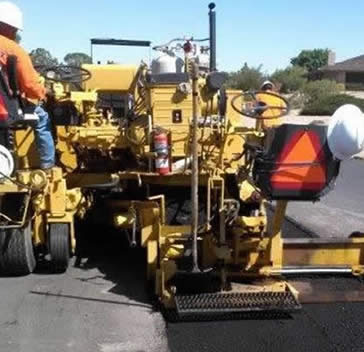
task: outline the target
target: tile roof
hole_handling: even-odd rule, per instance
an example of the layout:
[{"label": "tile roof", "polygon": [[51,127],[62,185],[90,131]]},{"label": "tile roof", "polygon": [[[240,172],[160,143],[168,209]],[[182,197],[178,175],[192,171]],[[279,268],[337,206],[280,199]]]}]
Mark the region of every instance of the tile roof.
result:
[{"label": "tile roof", "polygon": [[322,71],[333,71],[338,72],[336,71],[355,72],[364,72],[364,55],[362,55],[334,64],[336,65],[327,65],[319,69]]}]

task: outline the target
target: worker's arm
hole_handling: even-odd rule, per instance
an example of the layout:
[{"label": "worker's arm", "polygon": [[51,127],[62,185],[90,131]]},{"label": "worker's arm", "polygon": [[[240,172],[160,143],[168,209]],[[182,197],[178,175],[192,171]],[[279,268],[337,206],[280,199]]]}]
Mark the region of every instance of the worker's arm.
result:
[{"label": "worker's arm", "polygon": [[34,68],[30,57],[23,49],[19,47],[17,55],[17,70],[19,86],[20,91],[25,94],[26,98],[31,99],[36,99],[41,100],[45,98],[46,92],[45,88],[40,82],[38,73],[36,72]]}]

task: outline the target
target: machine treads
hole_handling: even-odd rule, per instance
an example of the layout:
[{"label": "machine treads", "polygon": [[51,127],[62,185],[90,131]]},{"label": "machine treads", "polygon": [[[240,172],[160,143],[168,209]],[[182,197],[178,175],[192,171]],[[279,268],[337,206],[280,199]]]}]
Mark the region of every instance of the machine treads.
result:
[{"label": "machine treads", "polygon": [[244,292],[222,293],[213,293],[182,295],[175,296],[177,312],[180,316],[183,316],[193,314],[212,314],[227,313],[242,312],[273,311],[290,312],[298,310],[302,307],[301,306],[291,291],[288,290],[284,292]]}]

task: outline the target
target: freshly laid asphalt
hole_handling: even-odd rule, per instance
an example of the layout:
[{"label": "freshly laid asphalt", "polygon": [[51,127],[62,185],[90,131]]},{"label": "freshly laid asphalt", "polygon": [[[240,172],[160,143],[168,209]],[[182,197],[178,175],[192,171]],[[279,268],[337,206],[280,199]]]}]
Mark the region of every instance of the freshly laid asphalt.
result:
[{"label": "freshly laid asphalt", "polygon": [[[24,278],[12,278],[0,277],[0,352],[47,352],[80,351],[84,352],[201,351],[364,351],[364,303],[305,304],[300,313],[279,318],[265,317],[234,321],[166,323],[159,312],[155,311],[145,289],[144,254],[142,250],[127,250],[123,240],[114,236],[108,237],[107,231],[94,228],[92,232],[89,249],[81,267],[77,268],[72,265],[66,273],[61,275],[49,275],[45,264],[37,269],[36,273]],[[352,231],[364,230],[364,161],[350,161],[344,164],[335,190],[321,202],[313,205],[309,203],[290,204],[288,214],[290,218],[285,227],[286,234],[296,232],[298,236],[302,231],[294,225],[296,221],[322,237],[347,237]],[[328,278],[299,280],[306,286],[324,288],[333,292],[364,288],[362,283],[352,278]]]},{"label": "freshly laid asphalt", "polygon": [[359,231],[364,232],[364,160],[348,160],[342,163],[340,173],[337,179],[334,190],[325,196],[321,201],[314,204],[311,202],[304,203],[293,202],[289,203],[287,210],[287,214],[292,218],[312,231],[318,236],[323,237],[334,237],[347,238],[352,232]]}]

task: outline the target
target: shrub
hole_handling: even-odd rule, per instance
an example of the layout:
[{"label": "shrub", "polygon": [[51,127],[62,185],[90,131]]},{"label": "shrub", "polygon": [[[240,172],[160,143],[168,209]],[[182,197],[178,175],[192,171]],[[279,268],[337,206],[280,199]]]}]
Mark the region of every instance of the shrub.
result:
[{"label": "shrub", "polygon": [[271,75],[270,79],[278,85],[280,85],[280,91],[283,93],[289,93],[294,92],[300,90],[304,86],[307,81],[306,76],[305,78],[306,72],[304,68],[296,66],[290,66],[285,69],[281,70],[277,70]]},{"label": "shrub", "polygon": [[262,66],[254,67],[249,67],[246,62],[243,67],[238,71],[229,74],[229,78],[226,84],[227,88],[238,89],[246,91],[249,90],[258,90],[264,80],[264,75],[262,72]]},{"label": "shrub", "polygon": [[290,108],[293,109],[301,109],[304,107],[305,103],[305,98],[303,94],[301,92],[297,91],[292,94],[287,95],[285,96],[287,99],[290,105]]},{"label": "shrub", "polygon": [[346,83],[346,90],[351,91],[360,91],[364,90],[364,83]]},{"label": "shrub", "polygon": [[364,112],[364,99],[357,98],[349,95],[343,94],[337,94],[335,95],[330,95],[322,96],[318,99],[305,105],[305,106],[301,112],[302,115],[331,115],[341,106],[347,104],[352,104],[358,106]]},{"label": "shrub", "polygon": [[318,100],[331,95],[336,95],[343,91],[345,87],[341,84],[337,84],[335,81],[324,79],[323,80],[313,81],[306,83],[302,89],[302,91],[305,96],[307,103],[312,103]]}]

